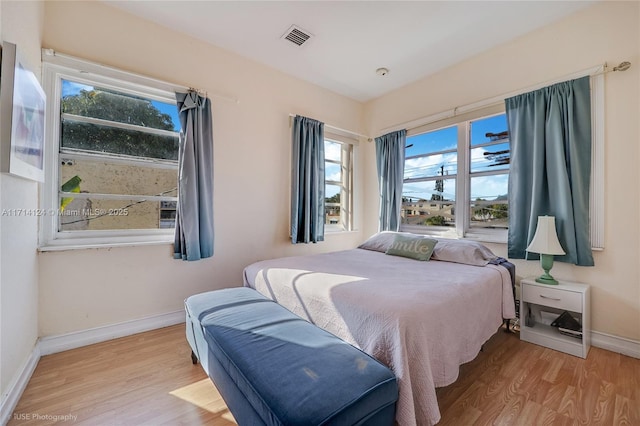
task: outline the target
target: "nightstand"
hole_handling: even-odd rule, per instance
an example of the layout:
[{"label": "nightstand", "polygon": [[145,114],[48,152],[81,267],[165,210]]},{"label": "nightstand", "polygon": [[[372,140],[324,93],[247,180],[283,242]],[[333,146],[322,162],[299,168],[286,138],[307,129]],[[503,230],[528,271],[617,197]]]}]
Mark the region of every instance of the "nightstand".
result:
[{"label": "nightstand", "polygon": [[[585,284],[563,281],[559,281],[559,285],[550,285],[538,283],[533,278],[520,280],[520,336],[522,340],[580,357],[586,358],[591,344],[590,319],[590,287]],[[578,337],[562,334],[557,327],[552,327],[549,323],[567,310],[576,320],[582,324],[582,335]]]}]

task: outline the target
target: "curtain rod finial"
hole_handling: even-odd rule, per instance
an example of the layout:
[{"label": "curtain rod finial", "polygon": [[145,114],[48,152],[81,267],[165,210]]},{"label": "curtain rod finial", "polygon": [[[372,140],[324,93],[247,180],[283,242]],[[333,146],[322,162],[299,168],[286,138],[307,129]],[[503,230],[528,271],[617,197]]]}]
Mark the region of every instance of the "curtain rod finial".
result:
[{"label": "curtain rod finial", "polygon": [[631,63],[627,61],[623,61],[625,62],[622,62],[613,68],[613,71],[624,71],[628,70],[631,66]]}]

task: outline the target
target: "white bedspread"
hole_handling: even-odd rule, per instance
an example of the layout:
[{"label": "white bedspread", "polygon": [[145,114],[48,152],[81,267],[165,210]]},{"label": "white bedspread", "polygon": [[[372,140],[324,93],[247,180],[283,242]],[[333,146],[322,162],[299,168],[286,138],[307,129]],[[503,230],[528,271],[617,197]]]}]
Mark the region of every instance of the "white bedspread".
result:
[{"label": "white bedspread", "polygon": [[515,318],[515,310],[510,277],[506,268],[492,265],[481,267],[433,260],[424,262],[361,249],[315,255],[283,258],[258,262],[247,267],[244,272],[245,285],[254,288],[297,314],[363,350],[391,368],[399,379],[399,392],[396,418],[398,425],[435,425],[440,417],[435,388],[449,385],[457,379],[460,365],[475,359],[481,347],[500,327],[503,318]]}]

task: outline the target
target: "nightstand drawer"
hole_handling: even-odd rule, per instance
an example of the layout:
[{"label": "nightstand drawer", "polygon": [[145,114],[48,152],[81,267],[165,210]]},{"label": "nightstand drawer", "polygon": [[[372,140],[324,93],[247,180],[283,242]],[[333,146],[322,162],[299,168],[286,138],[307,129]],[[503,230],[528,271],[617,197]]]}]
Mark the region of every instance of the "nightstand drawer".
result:
[{"label": "nightstand drawer", "polygon": [[574,292],[558,289],[524,284],[521,289],[522,291],[522,300],[526,302],[576,312],[582,312],[582,293]]}]

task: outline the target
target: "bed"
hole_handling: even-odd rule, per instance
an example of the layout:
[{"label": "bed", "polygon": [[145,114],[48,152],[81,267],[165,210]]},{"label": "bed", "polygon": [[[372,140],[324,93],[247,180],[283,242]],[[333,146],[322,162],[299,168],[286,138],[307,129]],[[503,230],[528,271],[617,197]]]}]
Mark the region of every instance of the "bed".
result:
[{"label": "bed", "polygon": [[244,285],[253,288],[295,313],[368,353],[392,369],[398,379],[399,387],[396,420],[400,426],[435,425],[440,419],[435,388],[452,384],[458,377],[460,365],[474,359],[483,345],[500,327],[505,319],[515,318],[512,264],[503,264],[482,244],[460,240],[438,240],[428,261],[385,254],[401,233],[383,232],[373,236],[357,248],[329,253],[264,260],[248,266],[244,271]]}]

